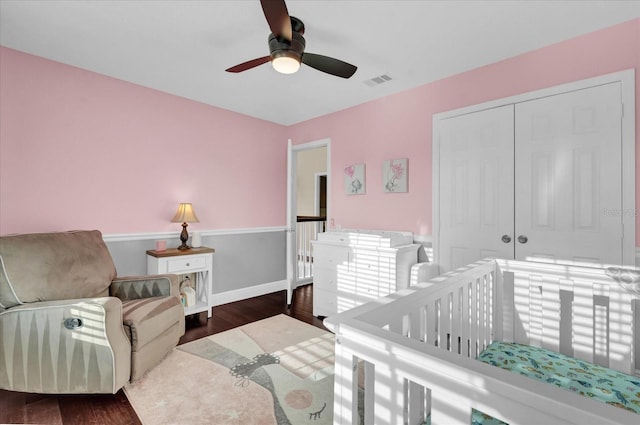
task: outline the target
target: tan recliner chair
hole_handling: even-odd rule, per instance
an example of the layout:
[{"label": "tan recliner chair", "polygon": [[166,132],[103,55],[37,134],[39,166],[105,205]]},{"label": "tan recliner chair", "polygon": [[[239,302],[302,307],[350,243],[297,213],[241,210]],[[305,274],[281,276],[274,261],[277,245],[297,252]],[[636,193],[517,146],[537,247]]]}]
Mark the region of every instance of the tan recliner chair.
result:
[{"label": "tan recliner chair", "polygon": [[137,379],[163,359],[177,344],[184,331],[184,311],[179,299],[178,276],[164,275],[133,277],[117,277],[113,261],[100,232],[96,230],[0,236],[0,389],[41,393],[115,393],[126,383]]}]

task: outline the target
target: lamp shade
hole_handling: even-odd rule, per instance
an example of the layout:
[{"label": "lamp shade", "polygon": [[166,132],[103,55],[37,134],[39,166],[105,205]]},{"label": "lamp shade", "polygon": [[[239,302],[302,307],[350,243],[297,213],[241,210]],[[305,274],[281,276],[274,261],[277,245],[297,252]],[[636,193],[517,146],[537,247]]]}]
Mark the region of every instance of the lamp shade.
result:
[{"label": "lamp shade", "polygon": [[175,215],[171,221],[181,223],[195,223],[199,222],[199,221],[194,211],[191,203],[180,203],[177,211]]}]

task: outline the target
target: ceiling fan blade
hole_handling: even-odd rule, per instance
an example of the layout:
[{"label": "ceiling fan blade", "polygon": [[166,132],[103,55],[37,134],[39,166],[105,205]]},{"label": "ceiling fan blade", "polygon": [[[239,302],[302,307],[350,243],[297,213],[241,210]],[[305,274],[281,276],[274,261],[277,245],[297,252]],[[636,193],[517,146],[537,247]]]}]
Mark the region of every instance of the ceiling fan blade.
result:
[{"label": "ceiling fan blade", "polygon": [[357,67],[343,61],[333,58],[321,55],[310,53],[303,53],[302,60],[303,63],[320,71],[344,78],[349,78],[357,71]]},{"label": "ceiling fan blade", "polygon": [[273,34],[280,40],[285,40],[291,43],[292,37],[292,31],[291,20],[284,0],[261,0],[261,5],[266,19]]},{"label": "ceiling fan blade", "polygon": [[266,57],[257,58],[237,65],[229,68],[225,70],[226,72],[237,73],[245,71],[271,61],[271,56],[264,56]]}]

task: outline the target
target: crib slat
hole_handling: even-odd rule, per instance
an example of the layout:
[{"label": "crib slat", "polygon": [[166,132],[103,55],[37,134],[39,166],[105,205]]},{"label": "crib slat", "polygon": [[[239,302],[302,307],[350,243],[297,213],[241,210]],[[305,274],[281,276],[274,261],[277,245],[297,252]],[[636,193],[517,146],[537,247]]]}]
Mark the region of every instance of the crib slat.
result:
[{"label": "crib slat", "polygon": [[[424,387],[408,380],[407,409],[408,424],[419,423],[424,419]],[[423,335],[421,329],[421,318],[423,314],[424,308],[421,308],[417,310],[411,311],[407,316],[409,323],[409,335],[411,339],[414,339],[419,341],[423,339]]]},{"label": "crib slat", "polygon": [[385,365],[380,367],[375,367],[375,389],[374,394],[375,414],[375,423],[382,425],[394,425],[404,423],[404,396],[405,380],[400,376],[387,367],[391,365]]},{"label": "crib slat", "polygon": [[593,327],[594,335],[593,348],[594,362],[601,365],[609,366],[609,343],[608,338],[610,322],[609,321],[610,308],[609,297],[609,287],[594,282],[593,288],[594,298],[594,302],[593,319],[594,323]]},{"label": "crib slat", "polygon": [[515,312],[514,301],[514,277],[512,272],[503,272],[496,270],[499,291],[499,295],[498,302],[500,311],[498,313],[497,318],[500,329],[499,336],[495,339],[511,342],[515,342],[514,329]]},{"label": "crib slat", "polygon": [[[609,362],[609,367],[616,369],[628,374],[634,374],[635,368],[640,367],[640,365],[635,364],[634,359],[633,347],[634,347],[633,327],[626,325],[634,322],[633,304],[629,302],[629,294],[616,287],[616,291],[610,291],[609,299],[610,313],[610,319]],[[640,346],[640,342],[635,341],[636,346]],[[637,329],[635,334],[638,335]]]},{"label": "crib slat", "polygon": [[560,278],[559,283],[560,310],[559,317],[559,352],[569,356],[573,356],[573,332],[572,328],[573,316],[573,282],[570,280]]},{"label": "crib slat", "polygon": [[432,403],[430,423],[434,425],[467,424],[471,424],[471,414],[470,409],[459,408],[461,406],[469,406],[469,401],[467,398],[455,393],[443,390],[438,387],[439,391],[434,391],[432,395]]},{"label": "crib slat", "polygon": [[449,350],[449,339],[451,330],[450,326],[451,322],[450,315],[450,301],[449,299],[450,293],[448,293],[440,299],[439,331],[439,347],[445,350]]},{"label": "crib slat", "polygon": [[426,342],[430,345],[435,345],[437,341],[437,329],[436,325],[437,323],[436,312],[437,308],[434,299],[432,302],[425,306],[426,310]]},{"label": "crib slat", "polygon": [[573,309],[573,335],[574,357],[593,363],[593,339],[594,335],[593,328],[593,296],[592,283],[575,279],[573,282],[574,298]]},{"label": "crib slat", "polygon": [[542,336],[543,332],[542,323],[543,312],[542,307],[542,296],[541,296],[543,281],[542,276],[536,275],[531,275],[529,282],[529,294],[530,298],[529,307],[529,339],[528,344],[536,346],[542,346]]},{"label": "crib slat", "polygon": [[559,353],[560,343],[560,331],[559,327],[560,321],[560,286],[557,279],[551,279],[545,278],[542,283],[542,309],[545,313],[542,318],[542,347]]},{"label": "crib slat", "polygon": [[408,386],[408,395],[407,399],[408,405],[407,419],[409,424],[418,424],[423,422],[425,417],[424,404],[425,391],[424,387],[416,383],[409,381]]},{"label": "crib slat", "polygon": [[417,310],[409,312],[407,316],[408,324],[408,335],[411,339],[420,340],[422,339],[420,322],[421,312],[422,309]]},{"label": "crib slat", "polygon": [[356,359],[353,352],[347,349],[337,339],[335,346],[335,359],[334,398],[334,424],[343,425],[349,425],[358,423],[357,398],[357,374]]},{"label": "crib slat", "polygon": [[461,351],[460,329],[461,325],[460,298],[460,292],[461,288],[457,288],[452,292],[451,309],[451,334],[450,338],[451,344],[451,351],[456,353],[460,353]]},{"label": "crib slat", "polygon": [[470,301],[471,305],[470,312],[470,340],[471,350],[470,357],[475,357],[479,354],[478,347],[478,323],[479,319],[478,310],[478,303],[479,305],[478,294],[479,288],[474,280],[471,284],[471,294]]},{"label": "crib slat", "polygon": [[375,414],[375,406],[374,408],[375,401],[374,397],[375,393],[375,364],[365,361],[363,365],[363,371],[364,375],[363,379],[364,395],[364,423],[366,424],[375,422],[374,416]]},{"label": "crib slat", "polygon": [[488,346],[492,339],[493,312],[494,301],[493,284],[491,272],[484,275],[486,294],[486,305],[485,318],[484,341],[484,347]]},{"label": "crib slat", "polygon": [[462,299],[460,315],[461,317],[461,329],[460,336],[461,334],[462,354],[466,357],[470,357],[470,339],[469,332],[470,320],[469,313],[470,291],[471,283],[467,283],[462,286]]},{"label": "crib slat", "polygon": [[514,281],[514,317],[514,341],[518,343],[529,344],[530,322],[530,279],[528,275],[523,275],[516,272],[513,277]]},{"label": "crib slat", "polygon": [[478,333],[478,355],[486,346],[486,342],[484,338],[484,330],[486,326],[486,287],[484,279],[481,277],[477,279],[478,291],[478,299],[479,303],[478,308],[478,322],[479,326]]},{"label": "crib slat", "polygon": [[418,313],[418,329],[419,335],[418,339],[423,342],[427,343],[427,306],[421,306]]},{"label": "crib slat", "polygon": [[405,331],[405,327],[403,326],[404,320],[404,315],[402,316],[398,316],[393,318],[389,323],[389,330],[395,333],[406,335]]}]

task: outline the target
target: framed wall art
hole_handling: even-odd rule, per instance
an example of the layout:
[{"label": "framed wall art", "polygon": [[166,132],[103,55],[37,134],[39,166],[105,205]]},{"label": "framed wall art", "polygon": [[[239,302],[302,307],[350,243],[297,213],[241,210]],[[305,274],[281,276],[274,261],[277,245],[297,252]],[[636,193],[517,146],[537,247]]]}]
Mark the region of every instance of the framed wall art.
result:
[{"label": "framed wall art", "polygon": [[344,178],[345,194],[350,195],[354,195],[365,194],[365,164],[357,164],[348,166],[344,170]]},{"label": "framed wall art", "polygon": [[382,165],[383,192],[388,193],[403,193],[408,192],[408,159],[406,158],[399,159],[385,160]]}]

